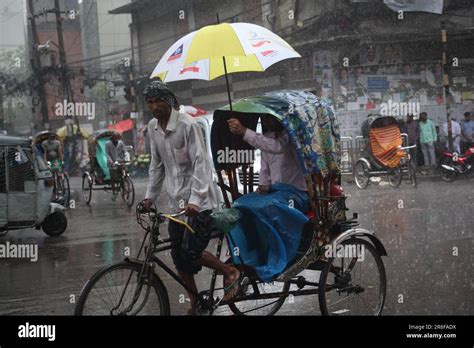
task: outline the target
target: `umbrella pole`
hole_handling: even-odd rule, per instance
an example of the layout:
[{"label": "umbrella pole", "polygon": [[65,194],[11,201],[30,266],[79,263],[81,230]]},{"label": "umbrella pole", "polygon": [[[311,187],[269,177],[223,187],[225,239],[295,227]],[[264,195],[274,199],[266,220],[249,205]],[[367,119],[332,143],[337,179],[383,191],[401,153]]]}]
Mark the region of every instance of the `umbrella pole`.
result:
[{"label": "umbrella pole", "polygon": [[233,111],[232,104],[231,96],[230,93],[230,89],[228,77],[226,62],[225,56],[223,56],[223,62],[225,74],[226,83],[227,87],[227,92],[229,101],[230,111]]}]

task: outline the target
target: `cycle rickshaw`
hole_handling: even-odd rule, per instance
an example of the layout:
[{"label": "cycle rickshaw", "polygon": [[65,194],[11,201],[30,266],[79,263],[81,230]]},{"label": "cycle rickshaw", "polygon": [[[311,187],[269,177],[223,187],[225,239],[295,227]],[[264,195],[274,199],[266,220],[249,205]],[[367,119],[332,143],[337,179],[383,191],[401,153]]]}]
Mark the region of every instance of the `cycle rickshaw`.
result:
[{"label": "cycle rickshaw", "polygon": [[[112,186],[110,180],[110,171],[107,165],[107,159],[105,147],[107,143],[115,132],[108,130],[101,130],[95,132],[88,140],[90,164],[91,172],[86,171],[82,176],[82,193],[85,204],[90,204],[92,197],[92,192],[98,190],[108,192],[112,192]],[[118,190],[122,198],[128,207],[132,207],[135,197],[134,185],[128,171],[129,162],[120,163],[116,162],[113,169],[118,173],[114,190]]]},{"label": "cycle rickshaw", "polygon": [[[55,160],[48,163],[51,169],[53,176],[54,181],[53,192],[53,201],[58,202],[65,206],[67,208],[69,207],[70,195],[70,186],[68,174],[64,172],[64,164],[62,160]],[[63,142],[57,133],[52,132],[48,131],[43,131],[36,134],[33,138],[33,142],[37,149],[40,154],[44,155],[44,150],[42,144],[43,142],[48,140],[52,135],[54,138],[54,140],[61,142],[61,146],[63,146]]]},{"label": "cycle rickshaw", "polygon": [[[238,101],[233,104],[233,111],[225,108],[215,111],[211,135],[213,158],[225,147],[230,146],[232,151],[248,148],[238,137],[231,134],[226,123],[228,118],[237,118],[247,127],[255,129],[259,118],[264,114],[274,115],[283,124],[298,152],[305,174],[312,210],[307,212],[308,220],[302,233],[299,256],[287,266],[295,271],[276,278],[271,282],[263,282],[250,267],[241,262],[235,265],[243,274],[238,294],[227,303],[222,300],[223,287],[217,285],[217,271],[212,274],[209,288],[196,294],[159,258],[159,253],[169,249],[180,241],[160,237],[159,225],[169,219],[176,222],[179,214],[143,213],[140,203],[137,207],[137,221],[146,231],[138,256],[105,267],[92,276],[83,289],[75,310],[75,315],[170,315],[170,307],[167,289],[155,269],[159,268],[197,296],[199,314],[209,315],[227,305],[235,315],[274,315],[290,296],[318,296],[322,315],[380,315],[384,306],[386,291],[386,277],[382,257],[387,255],[385,248],[373,232],[358,227],[356,213],[351,220],[346,218],[346,195],[332,195],[331,185],[341,183],[337,164],[338,146],[338,137],[333,110],[311,93],[302,91],[277,91]],[[252,166],[247,163],[215,163],[220,187],[223,193],[225,206],[229,208],[232,202],[244,193],[253,191]],[[325,256],[324,251],[328,244],[340,246],[364,246],[366,251],[364,263],[356,257],[345,258],[341,255]],[[235,245],[225,227],[214,231],[212,236],[218,240],[216,256],[221,258],[226,240],[228,251]],[[244,192],[237,192],[237,168],[242,168]],[[316,277],[311,280],[297,271],[310,272]]]},{"label": "cycle rickshaw", "polygon": [[416,148],[416,145],[403,147],[403,139],[400,130],[397,118],[392,116],[370,115],[362,125],[363,146],[360,150],[362,157],[357,160],[354,169],[354,179],[357,187],[362,189],[368,186],[371,177],[376,176],[386,175],[391,186],[398,187],[402,182],[404,175],[407,175],[412,186],[417,187],[416,168],[416,164],[413,162],[410,150]]}]

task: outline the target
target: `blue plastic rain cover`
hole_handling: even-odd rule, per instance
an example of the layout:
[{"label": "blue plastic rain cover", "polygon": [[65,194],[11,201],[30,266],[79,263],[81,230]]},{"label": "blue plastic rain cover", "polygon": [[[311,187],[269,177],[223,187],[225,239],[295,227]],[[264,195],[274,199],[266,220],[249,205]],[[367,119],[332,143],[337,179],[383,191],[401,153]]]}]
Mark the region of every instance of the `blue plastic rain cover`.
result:
[{"label": "blue plastic rain cover", "polygon": [[231,229],[229,241],[234,264],[240,264],[242,259],[246,265],[254,267],[257,274],[263,282],[269,282],[276,276],[280,274],[295,257],[300,243],[301,232],[308,219],[304,213],[309,210],[309,202],[307,193],[287,184],[279,183],[271,186],[269,194],[251,193],[243,196],[235,201],[233,207],[240,210],[243,216],[235,226]]}]

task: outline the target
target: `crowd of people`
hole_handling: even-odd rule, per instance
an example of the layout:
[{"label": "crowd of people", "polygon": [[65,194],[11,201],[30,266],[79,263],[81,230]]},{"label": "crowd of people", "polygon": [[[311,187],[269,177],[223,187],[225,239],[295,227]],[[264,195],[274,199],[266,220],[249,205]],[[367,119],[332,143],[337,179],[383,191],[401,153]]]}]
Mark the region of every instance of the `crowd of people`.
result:
[{"label": "crowd of people", "polygon": [[[464,119],[459,123],[455,118],[448,114],[447,121],[440,126],[436,125],[428,116],[425,111],[420,114],[419,120],[415,120],[413,115],[408,115],[402,127],[402,132],[406,133],[408,137],[408,146],[417,145],[417,149],[412,149],[412,155],[415,160],[414,162],[418,165],[420,174],[425,174],[434,173],[439,163],[442,151],[446,150],[462,154],[466,152],[468,148],[474,146],[474,119],[469,112],[464,113]],[[450,143],[451,138],[452,146]]]}]

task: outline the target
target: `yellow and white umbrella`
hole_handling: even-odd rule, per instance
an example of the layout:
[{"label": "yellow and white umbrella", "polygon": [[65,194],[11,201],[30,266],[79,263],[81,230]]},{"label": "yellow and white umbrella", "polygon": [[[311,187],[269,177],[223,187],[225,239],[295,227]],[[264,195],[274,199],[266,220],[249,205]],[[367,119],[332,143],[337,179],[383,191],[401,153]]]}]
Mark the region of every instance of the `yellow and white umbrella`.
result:
[{"label": "yellow and white umbrella", "polygon": [[192,79],[211,80],[229,73],[257,71],[263,72],[270,66],[285,59],[301,57],[287,42],[266,28],[251,23],[224,23],[204,27],[183,37],[171,46],[164,55],[152,73],[151,78],[158,77],[164,82],[168,82]]}]

